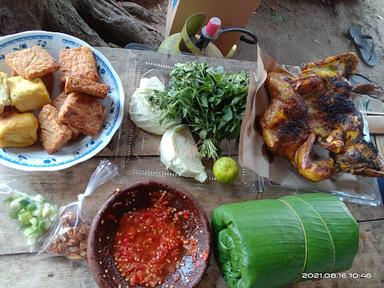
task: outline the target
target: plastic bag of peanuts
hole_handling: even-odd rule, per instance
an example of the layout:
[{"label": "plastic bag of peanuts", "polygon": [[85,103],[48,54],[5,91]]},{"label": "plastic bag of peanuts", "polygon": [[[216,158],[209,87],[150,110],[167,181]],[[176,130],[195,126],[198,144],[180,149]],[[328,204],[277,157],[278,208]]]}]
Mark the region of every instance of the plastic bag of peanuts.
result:
[{"label": "plastic bag of peanuts", "polygon": [[102,160],[90,178],[86,189],[84,193],[78,195],[78,200],[60,208],[58,215],[54,224],[43,241],[42,250],[37,254],[46,253],[66,257],[73,260],[86,260],[87,256],[87,241],[90,225],[92,219],[83,212],[83,204],[86,197],[90,195],[100,186],[111,180],[114,176],[118,175],[118,171],[117,167],[106,160]]}]

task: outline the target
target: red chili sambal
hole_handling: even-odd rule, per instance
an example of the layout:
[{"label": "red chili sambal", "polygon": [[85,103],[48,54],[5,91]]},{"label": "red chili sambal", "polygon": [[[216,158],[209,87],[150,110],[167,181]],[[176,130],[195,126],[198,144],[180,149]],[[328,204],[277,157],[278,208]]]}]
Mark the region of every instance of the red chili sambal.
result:
[{"label": "red chili sambal", "polygon": [[120,221],[118,230],[114,242],[114,259],[118,270],[121,274],[132,286],[141,285],[148,287],[154,287],[161,284],[167,276],[175,272],[177,264],[183,256],[184,250],[183,245],[186,241],[183,237],[182,223],[189,215],[189,211],[177,212],[175,208],[165,206],[169,202],[163,201],[162,197],[151,207],[129,212],[124,214]]}]

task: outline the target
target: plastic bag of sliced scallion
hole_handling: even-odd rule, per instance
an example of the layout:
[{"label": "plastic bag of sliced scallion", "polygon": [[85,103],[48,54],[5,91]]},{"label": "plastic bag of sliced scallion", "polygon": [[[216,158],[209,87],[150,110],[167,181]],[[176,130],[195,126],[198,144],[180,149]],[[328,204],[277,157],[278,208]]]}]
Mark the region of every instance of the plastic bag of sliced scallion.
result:
[{"label": "plastic bag of sliced scallion", "polygon": [[86,214],[83,210],[83,205],[85,198],[89,196],[101,185],[107,182],[117,175],[118,171],[117,167],[106,160],[102,160],[99,164],[94,172],[91,176],[85,191],[77,196],[77,200],[61,207],[51,203],[42,196],[36,193],[29,194],[20,192],[13,188],[11,184],[0,183],[0,198],[8,210],[9,217],[17,221],[23,233],[27,239],[27,245],[30,246],[32,251],[39,251],[39,255],[46,253],[57,256],[64,256],[70,259],[79,260],[86,260],[87,239],[92,216]]},{"label": "plastic bag of sliced scallion", "polygon": [[51,227],[57,216],[58,211],[58,207],[50,202],[42,196],[38,194],[30,195],[19,191],[11,187],[11,184],[1,183],[0,186],[0,197],[3,198],[3,202],[8,210],[8,214],[10,218],[15,220],[18,222],[23,234],[26,236],[27,241],[27,245],[33,249],[39,241],[47,232]]}]

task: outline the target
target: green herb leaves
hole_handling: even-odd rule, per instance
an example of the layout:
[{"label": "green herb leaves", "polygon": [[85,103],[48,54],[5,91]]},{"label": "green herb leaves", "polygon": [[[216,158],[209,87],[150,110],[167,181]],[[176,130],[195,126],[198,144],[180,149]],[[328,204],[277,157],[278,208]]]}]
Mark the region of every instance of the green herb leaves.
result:
[{"label": "green herb leaves", "polygon": [[191,131],[201,139],[200,153],[203,157],[214,158],[218,157],[217,146],[223,139],[231,139],[239,137],[240,133],[241,123],[244,115],[248,90],[249,76],[245,71],[234,73],[225,73],[223,67],[210,67],[207,63],[191,62],[177,64],[170,73],[171,79],[167,88],[162,92],[157,90],[156,95],[150,98],[151,103],[160,107],[163,113],[162,117],[162,121],[180,119],[190,127]]}]

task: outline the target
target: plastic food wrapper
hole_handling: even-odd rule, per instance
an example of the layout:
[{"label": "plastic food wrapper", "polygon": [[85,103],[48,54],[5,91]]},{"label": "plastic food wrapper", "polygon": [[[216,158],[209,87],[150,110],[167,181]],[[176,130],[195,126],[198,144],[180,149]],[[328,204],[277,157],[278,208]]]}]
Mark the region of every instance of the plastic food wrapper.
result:
[{"label": "plastic food wrapper", "polygon": [[43,242],[42,248],[39,253],[46,252],[51,254],[64,256],[70,259],[77,260],[86,259],[87,240],[91,221],[93,216],[85,214],[83,210],[83,205],[85,198],[89,196],[100,186],[111,180],[115,176],[119,173],[117,167],[106,160],[102,160],[90,178],[86,189],[83,193],[78,195],[77,200],[59,209],[58,217]]},{"label": "plastic food wrapper", "polygon": [[6,183],[0,183],[0,203],[1,209],[8,211],[9,217],[17,222],[22,232],[26,238],[26,243],[30,248],[31,252],[37,249],[40,242],[52,226],[57,217],[59,208],[55,205],[51,203],[41,195],[34,192],[29,193],[21,192],[11,186],[13,181]]},{"label": "plastic food wrapper", "polygon": [[[129,117],[126,117],[120,129],[118,136],[118,148],[114,155],[118,157],[119,161],[119,166],[126,170],[128,175],[157,177],[166,178],[172,181],[172,178],[178,178],[177,181],[190,181],[199,185],[213,184],[217,180],[213,177],[212,168],[213,163],[207,162],[204,163],[208,177],[205,183],[201,184],[196,180],[179,176],[167,168],[161,163],[159,149],[160,148],[161,136],[146,132],[135,125]],[[214,67],[222,66],[226,72],[238,72],[242,70],[249,71],[250,74],[257,73],[257,63],[253,61],[242,61],[227,59],[216,58],[198,57],[191,55],[169,55],[146,51],[141,53],[145,56],[136,57],[135,52],[129,55],[127,60],[130,64],[128,69],[129,75],[126,80],[128,89],[126,91],[127,103],[130,103],[130,98],[135,92],[143,78],[157,77],[163,84],[167,85],[170,79],[170,72],[176,63],[182,63],[194,61],[205,62]],[[253,189],[254,182],[256,174],[248,169],[240,169],[240,177],[232,184],[243,188],[245,192]],[[238,147],[238,139],[224,140],[220,145],[223,156],[229,156],[237,159]],[[148,156],[155,156],[153,165],[149,164],[148,158],[144,165],[140,165],[140,160]]]},{"label": "plastic food wrapper", "polygon": [[12,188],[12,183],[0,183],[0,197],[1,205],[8,211],[10,218],[18,222],[22,232],[26,236],[26,240],[31,252],[39,251],[38,255],[42,256],[44,252],[56,255],[61,255],[71,259],[86,259],[87,237],[88,239],[89,226],[93,216],[86,212],[84,212],[83,205],[85,198],[93,193],[97,188],[110,180],[119,173],[117,167],[106,160],[102,160],[91,177],[84,193],[78,195],[78,200],[60,208],[56,205],[50,202],[42,196],[32,191],[27,193],[18,191],[17,189]]},{"label": "plastic food wrapper", "polygon": [[[243,121],[239,147],[239,159],[241,165],[255,172],[258,176],[255,184],[261,192],[266,190],[273,191],[283,191],[290,194],[308,192],[328,192],[336,194],[346,201],[362,204],[377,206],[382,203],[378,183],[376,178],[372,178],[352,175],[344,173],[340,173],[329,179],[315,183],[307,180],[300,176],[287,159],[276,156],[274,156],[274,160],[270,162],[264,151],[264,142],[262,137],[255,124],[260,118],[269,104],[269,99],[266,90],[262,84],[266,81],[267,72],[275,71],[281,66],[271,57],[266,53],[260,50],[258,65],[259,72],[251,81],[251,85],[255,85],[257,93],[248,95],[247,109]],[[363,101],[363,97],[357,97],[355,101],[356,107],[362,111]],[[369,140],[369,131],[365,122],[365,128],[366,140]],[[298,67],[289,67],[290,71],[298,70]]]},{"label": "plastic food wrapper", "polygon": [[[170,78],[169,73],[175,64],[196,60],[207,63],[212,66],[223,66],[224,70],[231,72],[243,70],[249,71],[252,75],[249,90],[247,108],[243,122],[239,144],[237,139],[222,142],[220,146],[223,154],[239,160],[241,168],[239,178],[231,185],[221,185],[219,189],[226,189],[230,190],[235,186],[246,193],[255,193],[257,198],[268,197],[276,198],[283,195],[310,192],[325,192],[334,193],[348,201],[371,205],[380,205],[381,199],[379,188],[375,178],[358,177],[346,174],[320,183],[312,183],[301,178],[287,160],[277,157],[273,164],[269,163],[263,152],[264,141],[254,126],[255,120],[261,116],[268,105],[269,100],[263,85],[267,75],[266,71],[273,71],[281,67],[273,58],[259,48],[255,49],[256,61],[244,61],[199,57],[188,55],[164,55],[149,51],[141,52],[130,51],[127,61],[130,63],[128,71],[126,96],[129,104],[129,98],[139,86],[142,78],[157,77],[166,85]],[[118,134],[117,141],[109,146],[115,150],[109,152],[108,156],[114,155],[118,159],[119,167],[125,169],[126,174],[141,177],[158,177],[181,182],[192,182],[197,186],[216,185],[211,169],[211,163],[205,163],[208,178],[205,183],[199,184],[196,180],[177,176],[174,172],[166,169],[160,161],[159,148],[161,137],[144,131],[139,128],[131,121],[129,117],[125,117]],[[154,160],[151,163],[149,157]],[[147,160],[141,162],[143,158]],[[126,114],[129,114],[126,108]]]}]

